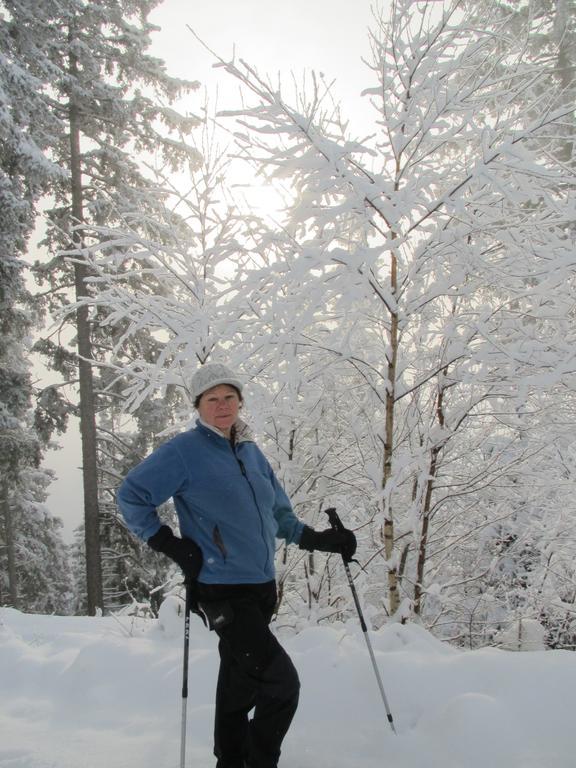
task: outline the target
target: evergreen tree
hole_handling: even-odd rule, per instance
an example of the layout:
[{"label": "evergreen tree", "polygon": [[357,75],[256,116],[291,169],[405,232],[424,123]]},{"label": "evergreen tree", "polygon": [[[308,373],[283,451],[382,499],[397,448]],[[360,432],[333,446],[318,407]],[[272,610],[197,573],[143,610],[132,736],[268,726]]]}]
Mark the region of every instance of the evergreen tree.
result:
[{"label": "evergreen tree", "polygon": [[[23,64],[20,53],[23,47],[29,56],[36,56],[38,42],[29,36],[26,24],[19,34],[15,34],[13,7],[3,2],[0,6],[0,478],[0,558],[2,565],[1,601],[17,607],[32,610],[66,610],[65,589],[59,590],[58,586],[66,582],[66,557],[59,533],[59,522],[41,508],[49,475],[39,469],[42,453],[53,429],[65,427],[61,418],[46,420],[40,408],[35,419],[32,410],[34,391],[29,370],[30,332],[40,319],[24,281],[25,265],[23,259],[34,223],[40,196],[64,176],[59,167],[47,158],[46,150],[54,142],[59,125],[43,95],[44,81]],[[44,7],[36,10],[37,23],[44,23]],[[45,569],[39,568],[40,557],[46,557]],[[55,575],[55,563],[62,574],[62,579]]]},{"label": "evergreen tree", "polygon": [[71,580],[69,570],[68,550],[62,539],[62,524],[60,520],[52,516],[44,505],[48,485],[52,482],[52,473],[32,468],[21,473],[19,486],[12,497],[12,518],[14,522],[17,566],[19,574],[19,604],[27,612],[69,614],[72,606]]},{"label": "evergreen tree", "polygon": [[[49,143],[50,155],[67,174],[50,189],[56,202],[49,214],[50,226],[45,243],[54,255],[52,262],[38,266],[37,276],[51,285],[50,309],[69,304],[68,291],[72,287],[79,302],[88,295],[88,270],[81,254],[85,243],[84,223],[111,223],[123,213],[141,209],[152,216],[162,205],[162,199],[152,193],[156,187],[136,158],[146,153],[173,168],[197,161],[197,155],[181,138],[197,120],[181,116],[167,104],[195,85],[168,77],[162,63],[146,53],[153,28],[146,18],[156,3],[145,0],[95,0],[66,0],[47,4],[36,14],[37,2],[5,2],[7,28],[19,66],[37,80],[46,105],[60,128]],[[76,357],[84,492],[88,609],[91,614],[103,605],[98,498],[98,461],[96,426],[97,400],[94,388],[92,362],[95,358],[89,309],[80,303],[75,311]],[[43,347],[52,354],[55,350],[48,344]],[[62,258],[61,251],[67,251],[69,258]]]}]

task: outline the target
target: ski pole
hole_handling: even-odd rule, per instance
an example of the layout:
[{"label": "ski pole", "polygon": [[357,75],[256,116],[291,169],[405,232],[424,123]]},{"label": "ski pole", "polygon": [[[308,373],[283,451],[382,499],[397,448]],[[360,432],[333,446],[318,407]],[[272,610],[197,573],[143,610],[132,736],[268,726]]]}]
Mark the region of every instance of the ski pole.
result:
[{"label": "ski pole", "polygon": [[[358,596],[352,577],[350,570],[349,563],[352,559],[347,559],[342,552],[342,559],[347,577],[352,593],[355,605],[370,657],[386,712],[388,721],[393,733],[397,734],[394,724],[393,719],[377,664]],[[344,526],[337,513],[335,507],[324,510],[328,516],[330,524],[333,530],[340,531],[344,530]]]},{"label": "ski pole", "polygon": [[187,579],[185,582],[185,609],[184,632],[183,671],[182,696],[181,744],[180,755],[180,768],[185,768],[186,735],[187,713],[188,683],[189,650],[190,628],[190,616],[192,605],[192,588],[190,583]]}]

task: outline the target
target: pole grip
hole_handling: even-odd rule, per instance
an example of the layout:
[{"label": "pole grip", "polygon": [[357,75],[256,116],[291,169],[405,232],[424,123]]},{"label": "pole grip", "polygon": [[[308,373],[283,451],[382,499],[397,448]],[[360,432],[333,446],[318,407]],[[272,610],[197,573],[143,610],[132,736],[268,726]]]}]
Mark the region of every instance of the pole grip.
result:
[{"label": "pole grip", "polygon": [[[332,507],[324,510],[328,517],[331,528],[335,531],[340,532],[345,532],[346,529],[339,516],[337,513],[335,508]],[[340,553],[344,564],[347,565],[351,562],[358,562],[353,560],[353,558],[346,556],[343,551]]]},{"label": "pole grip", "polygon": [[344,530],[344,526],[335,508],[329,508],[325,510],[325,512],[329,519],[329,523],[333,530],[340,531]]}]

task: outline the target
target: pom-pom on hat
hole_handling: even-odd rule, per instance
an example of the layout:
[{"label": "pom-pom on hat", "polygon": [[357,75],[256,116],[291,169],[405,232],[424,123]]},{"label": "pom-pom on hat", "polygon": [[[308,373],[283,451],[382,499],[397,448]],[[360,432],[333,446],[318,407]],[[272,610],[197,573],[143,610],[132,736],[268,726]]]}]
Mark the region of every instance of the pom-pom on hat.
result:
[{"label": "pom-pom on hat", "polygon": [[205,392],[210,389],[219,385],[226,384],[235,387],[241,394],[243,386],[241,381],[233,371],[225,365],[220,363],[206,363],[197,370],[193,375],[191,381],[191,391],[193,403],[196,403],[197,399]]}]

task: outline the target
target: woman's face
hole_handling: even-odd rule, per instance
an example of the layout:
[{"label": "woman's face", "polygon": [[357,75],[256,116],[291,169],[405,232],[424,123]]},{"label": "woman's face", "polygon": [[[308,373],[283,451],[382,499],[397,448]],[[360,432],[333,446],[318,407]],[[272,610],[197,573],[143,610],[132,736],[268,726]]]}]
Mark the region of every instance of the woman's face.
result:
[{"label": "woman's face", "polygon": [[220,430],[226,437],[230,437],[231,429],[237,418],[240,406],[240,399],[235,388],[227,384],[223,384],[214,387],[203,393],[198,404],[198,413],[203,422]]}]

